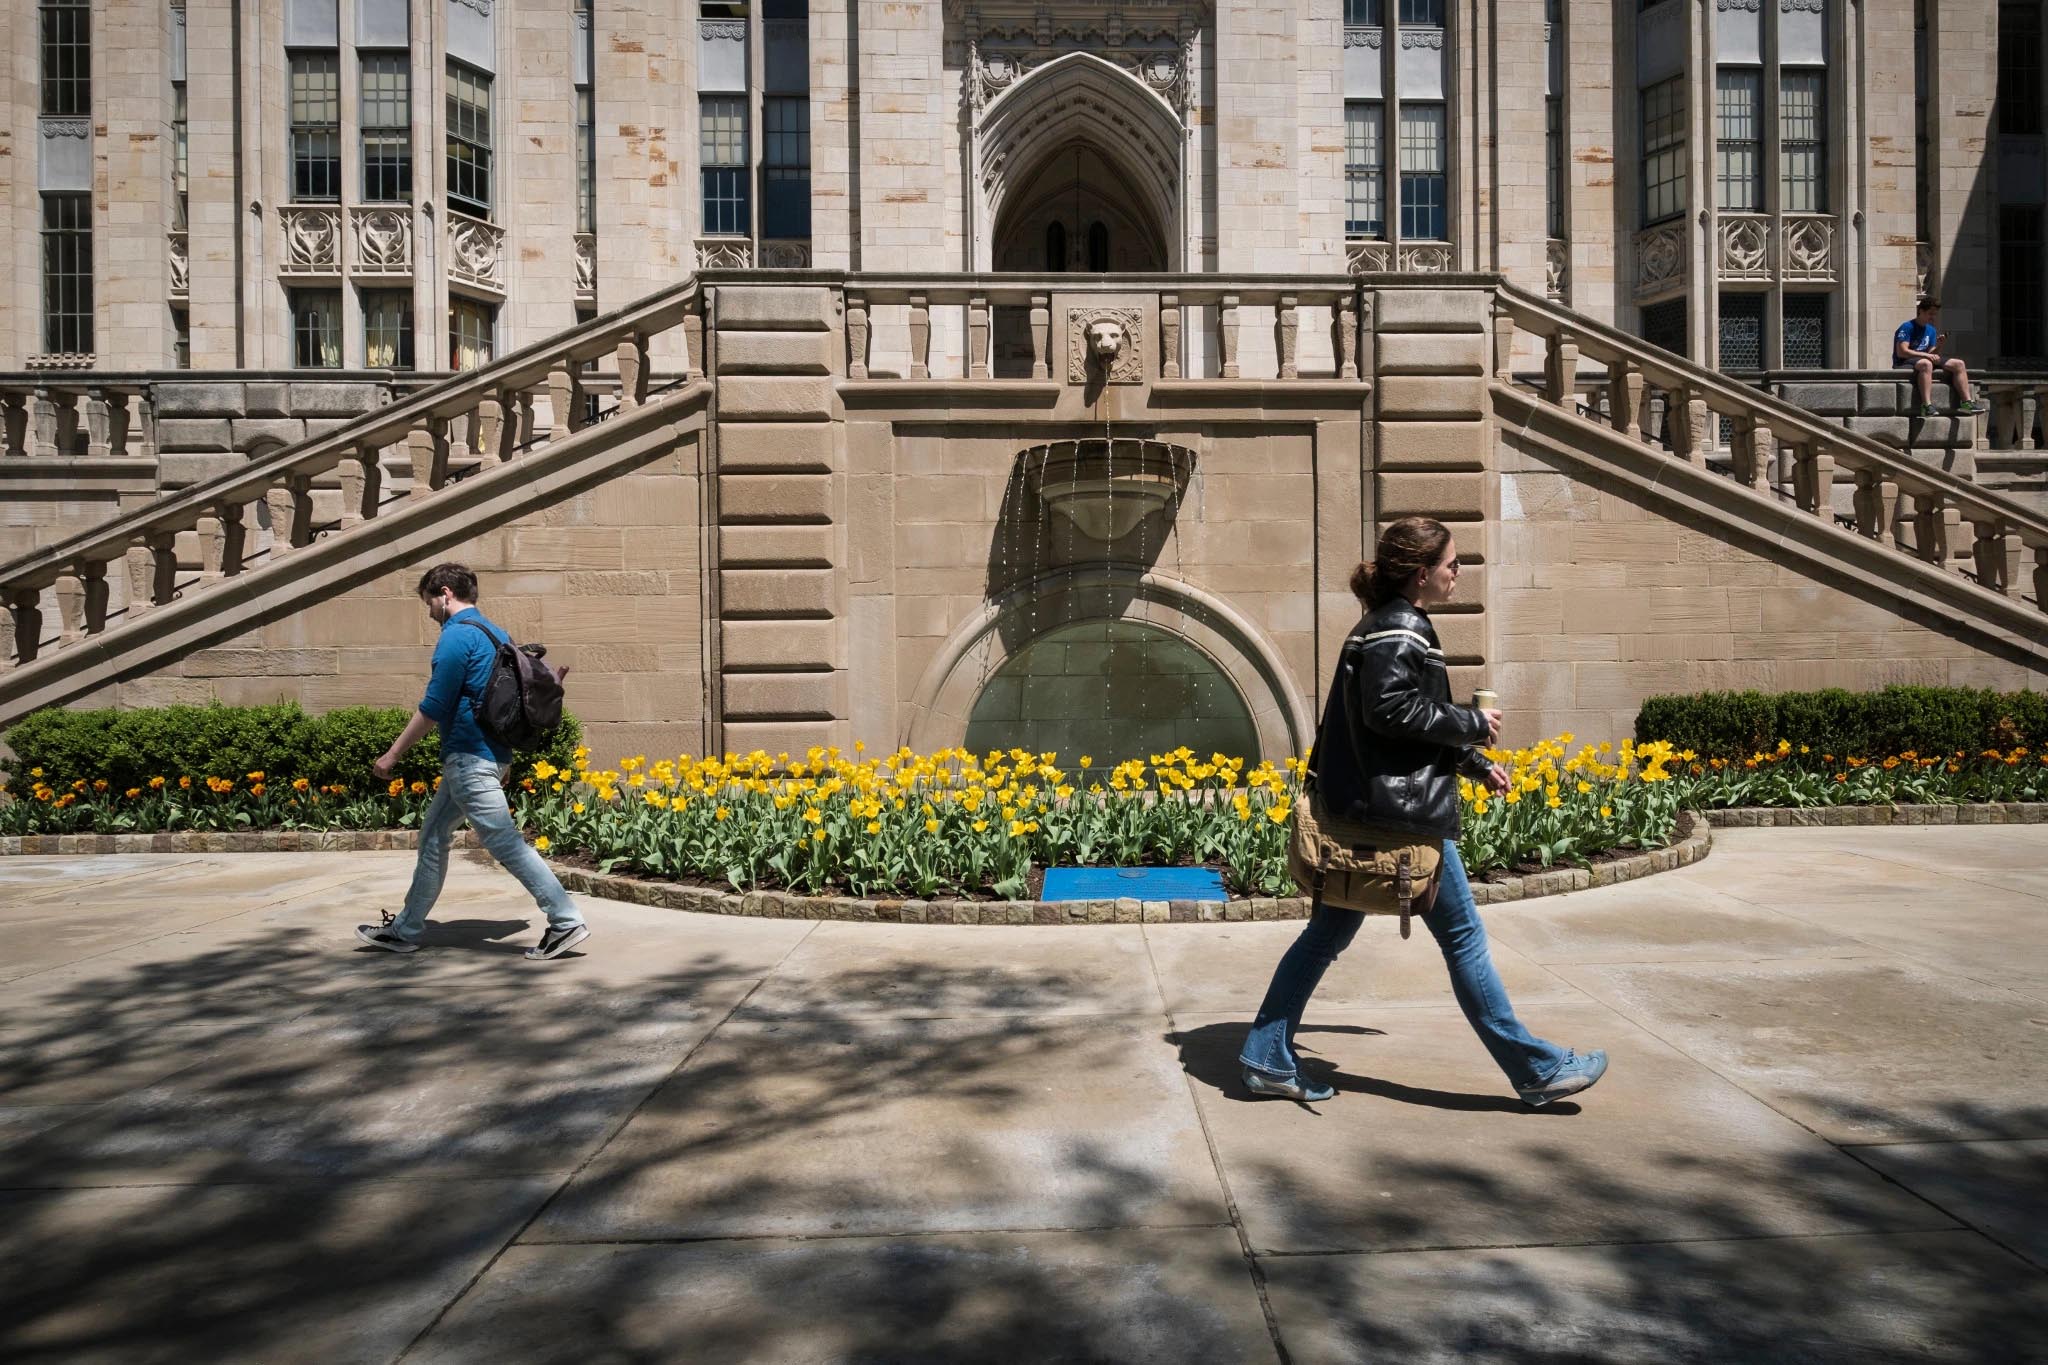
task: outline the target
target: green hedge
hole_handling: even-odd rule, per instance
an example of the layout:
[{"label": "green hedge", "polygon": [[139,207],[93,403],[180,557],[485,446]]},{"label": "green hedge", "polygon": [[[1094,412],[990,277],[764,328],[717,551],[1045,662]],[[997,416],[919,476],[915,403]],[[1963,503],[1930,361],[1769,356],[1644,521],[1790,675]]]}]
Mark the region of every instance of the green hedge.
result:
[{"label": "green hedge", "polygon": [[[79,779],[104,779],[115,789],[144,785],[151,776],[242,777],[250,771],[263,771],[272,781],[302,777],[315,785],[341,784],[362,792],[375,782],[370,764],[387,749],[412,714],[400,708],[351,707],[311,716],[293,702],[254,706],[180,706],[127,710],[42,710],[23,719],[3,737],[13,756],[0,761],[10,789],[22,789],[21,776],[40,766],[45,781],[59,788]],[[580,723],[566,712],[559,728],[523,760],[541,757],[565,765],[581,739]],[[398,774],[409,780],[432,778],[439,770],[438,733],[431,733],[402,760]]]},{"label": "green hedge", "polygon": [[1636,721],[1637,742],[1660,738],[1709,758],[1740,758],[1771,749],[1782,739],[1818,752],[1876,758],[1912,751],[1925,755],[1977,754],[1986,749],[2006,751],[2021,744],[2038,753],[2048,746],[2048,692],[2003,693],[1969,688],[1897,686],[1865,693],[1837,689],[1788,693],[1720,692],[1651,697],[1644,701]]}]

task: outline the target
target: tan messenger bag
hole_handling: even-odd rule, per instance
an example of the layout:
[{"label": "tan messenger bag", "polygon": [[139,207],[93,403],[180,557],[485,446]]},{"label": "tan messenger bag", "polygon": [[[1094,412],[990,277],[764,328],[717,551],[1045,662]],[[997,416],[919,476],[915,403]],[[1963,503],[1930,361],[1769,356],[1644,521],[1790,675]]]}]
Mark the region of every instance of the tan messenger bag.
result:
[{"label": "tan messenger bag", "polygon": [[1328,906],[1375,914],[1400,914],[1402,938],[1410,937],[1410,914],[1426,914],[1434,903],[1442,857],[1442,840],[1334,817],[1311,780],[1296,800],[1288,856],[1288,872],[1302,889]]}]

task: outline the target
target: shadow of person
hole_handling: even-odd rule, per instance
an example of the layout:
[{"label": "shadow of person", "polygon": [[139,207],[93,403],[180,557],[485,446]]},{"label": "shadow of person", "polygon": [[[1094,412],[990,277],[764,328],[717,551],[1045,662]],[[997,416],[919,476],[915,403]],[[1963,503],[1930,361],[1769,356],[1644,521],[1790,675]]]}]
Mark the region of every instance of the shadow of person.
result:
[{"label": "shadow of person", "polygon": [[523,953],[525,945],[510,941],[524,934],[533,926],[527,919],[462,919],[443,921],[429,920],[419,940],[422,946],[437,948],[471,948],[499,954]]},{"label": "shadow of person", "polygon": [[[1330,1085],[1338,1091],[1364,1093],[1399,1102],[1453,1111],[1570,1114],[1580,1113],[1578,1105],[1565,1102],[1534,1111],[1513,1096],[1467,1094],[1414,1086],[1344,1072],[1334,1063],[1314,1056],[1315,1049],[1302,1040],[1307,1035],[1385,1036],[1385,1030],[1357,1025],[1303,1025],[1294,1041],[1303,1077]],[[1262,1098],[1251,1094],[1242,1084],[1240,1055],[1250,1025],[1228,1021],[1166,1034],[1164,1039],[1178,1048],[1184,1071],[1192,1079],[1234,1100],[1248,1102]]]},{"label": "shadow of person", "polygon": [[[1242,1085],[1240,1056],[1250,1025],[1234,1022],[1220,1022],[1165,1034],[1165,1040],[1178,1048],[1184,1071],[1194,1080],[1237,1100],[1255,1099]],[[1383,1035],[1383,1030],[1362,1026],[1334,1025],[1315,1029],[1305,1028],[1300,1031],[1360,1035]],[[1330,1070],[1330,1064],[1304,1062],[1304,1071],[1314,1065]]]}]

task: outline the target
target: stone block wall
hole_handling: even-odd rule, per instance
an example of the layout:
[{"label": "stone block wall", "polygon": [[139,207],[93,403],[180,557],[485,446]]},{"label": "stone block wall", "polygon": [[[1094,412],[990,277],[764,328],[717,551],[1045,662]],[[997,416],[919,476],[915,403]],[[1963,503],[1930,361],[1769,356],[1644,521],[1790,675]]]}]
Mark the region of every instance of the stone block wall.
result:
[{"label": "stone block wall", "polygon": [[1505,741],[1520,746],[1568,729],[1585,741],[1630,735],[1641,699],[1656,694],[1724,689],[1795,690],[1832,687],[1866,690],[1893,684],[1963,685],[2011,689],[2048,687],[2048,676],[2001,660],[1961,636],[1930,628],[1842,585],[1822,581],[1730,527],[1680,523],[1581,467],[1501,441],[1500,506],[1491,601],[1496,656],[1489,673],[1508,713]]}]

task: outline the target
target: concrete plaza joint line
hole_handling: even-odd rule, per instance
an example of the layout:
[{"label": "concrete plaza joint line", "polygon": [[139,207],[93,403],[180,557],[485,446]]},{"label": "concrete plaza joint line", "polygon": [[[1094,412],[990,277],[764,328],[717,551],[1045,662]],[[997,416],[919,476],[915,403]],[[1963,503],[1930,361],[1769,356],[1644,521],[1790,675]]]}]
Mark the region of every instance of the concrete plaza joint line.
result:
[{"label": "concrete plaza joint line", "polygon": [[1711,859],[1648,881],[1486,908],[1495,954],[1521,1016],[1542,1035],[1611,1052],[1611,1074],[1581,1101],[1523,1110],[1461,1019],[1432,946],[1373,920],[1319,991],[1300,1038],[1308,1068],[1340,1091],[1318,1107],[1245,1099],[1233,1059],[1266,978],[1298,924],[1255,923],[955,928],[697,916],[590,899],[588,951],[549,965],[520,959],[540,920],[501,871],[458,858],[425,952],[403,959],[355,948],[350,927],[400,900],[410,854],[131,855],[0,859],[0,923],[12,932],[0,979],[0,1356],[12,1361],[1217,1360],[2021,1360],[2048,1352],[2048,826],[1719,830]]}]

